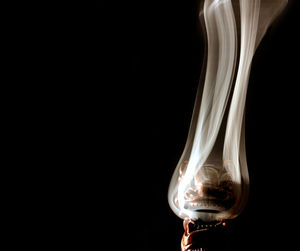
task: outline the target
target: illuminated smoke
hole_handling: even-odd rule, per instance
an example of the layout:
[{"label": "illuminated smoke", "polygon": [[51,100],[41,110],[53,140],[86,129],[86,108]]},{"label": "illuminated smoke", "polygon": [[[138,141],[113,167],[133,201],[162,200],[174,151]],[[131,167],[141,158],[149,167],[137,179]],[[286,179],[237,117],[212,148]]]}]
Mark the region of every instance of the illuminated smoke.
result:
[{"label": "illuminated smoke", "polygon": [[239,214],[247,202],[249,181],[245,150],[244,121],[244,114],[247,89],[252,59],[255,52],[267,29],[274,19],[287,4],[287,0],[242,0],[238,1],[222,0],[205,0],[199,16],[203,20],[207,43],[207,55],[204,73],[205,73],[203,88],[199,88],[196,99],[188,137],[185,148],[171,180],[168,197],[171,208],[181,218],[201,219],[205,221],[233,218]]}]

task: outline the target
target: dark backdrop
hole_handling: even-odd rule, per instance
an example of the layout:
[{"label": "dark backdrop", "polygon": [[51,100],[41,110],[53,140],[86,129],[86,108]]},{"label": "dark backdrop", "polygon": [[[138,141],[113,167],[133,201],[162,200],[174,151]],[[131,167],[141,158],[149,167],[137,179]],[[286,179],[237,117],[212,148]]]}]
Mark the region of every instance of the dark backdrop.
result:
[{"label": "dark backdrop", "polygon": [[[102,4],[98,4],[99,24],[103,24],[108,33],[104,36],[101,29],[98,34],[99,43],[106,39],[107,44],[100,46],[103,51],[105,67],[99,66],[95,71],[106,78],[98,81],[100,86],[105,86],[105,90],[101,93],[100,118],[99,126],[100,136],[99,148],[105,147],[105,153],[99,153],[100,187],[96,184],[96,198],[100,225],[98,229],[107,229],[100,235],[105,237],[100,243],[106,242],[113,249],[120,247],[130,250],[179,250],[181,237],[183,232],[182,221],[169,208],[167,200],[167,192],[170,179],[182,152],[187,135],[202,63],[203,51],[203,41],[197,19],[197,1],[155,1],[124,2],[120,4],[110,3],[114,12],[106,19],[102,20]],[[246,138],[247,156],[251,186],[249,201],[245,210],[232,224],[228,240],[229,250],[250,250],[254,248],[260,250],[292,248],[297,237],[294,226],[297,226],[298,194],[299,106],[298,88],[299,82],[299,4],[293,1],[280,18],[267,33],[254,58],[249,84],[246,111]]]}]

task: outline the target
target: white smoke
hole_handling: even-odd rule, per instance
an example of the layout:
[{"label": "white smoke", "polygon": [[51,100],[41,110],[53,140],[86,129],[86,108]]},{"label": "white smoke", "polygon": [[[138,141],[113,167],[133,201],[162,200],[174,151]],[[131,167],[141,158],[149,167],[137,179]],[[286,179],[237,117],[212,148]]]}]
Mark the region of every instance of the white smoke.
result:
[{"label": "white smoke", "polygon": [[235,217],[241,212],[247,201],[249,179],[246,159],[244,129],[244,113],[249,75],[250,75],[251,64],[255,51],[269,26],[274,19],[287,4],[287,0],[242,0],[238,1],[222,0],[205,0],[199,16],[204,20],[207,42],[207,57],[203,91],[198,91],[195,103],[194,112],[186,145],[180,160],[171,180],[168,197],[171,208],[179,217],[184,218],[200,219],[208,221]]}]

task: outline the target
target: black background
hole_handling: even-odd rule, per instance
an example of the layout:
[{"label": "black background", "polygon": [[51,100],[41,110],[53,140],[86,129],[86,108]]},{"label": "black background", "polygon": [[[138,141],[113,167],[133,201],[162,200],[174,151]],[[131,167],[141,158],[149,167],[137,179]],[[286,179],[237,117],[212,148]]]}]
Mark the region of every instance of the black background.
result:
[{"label": "black background", "polygon": [[[105,243],[114,250],[121,247],[131,250],[179,250],[181,237],[183,232],[182,221],[169,208],[167,200],[167,192],[170,179],[182,152],[187,135],[202,63],[204,45],[197,19],[197,1],[160,1],[156,0],[118,3],[110,2],[113,12],[107,17],[103,18],[103,4],[97,4],[99,30],[97,37],[104,66],[96,63],[96,84],[104,88],[100,98],[100,112],[94,108],[97,113],[96,126],[102,127],[96,137],[100,139],[97,147],[105,150],[98,153],[100,161],[94,168],[99,170],[100,180],[95,187],[96,194],[95,203],[99,217],[99,232],[103,229],[101,243]],[[228,239],[228,250],[277,250],[292,248],[297,239],[298,198],[299,134],[299,62],[299,4],[292,0],[284,12],[267,33],[254,57],[249,84],[246,108],[246,139],[247,157],[250,179],[250,196],[247,206],[241,215],[232,222]]]}]

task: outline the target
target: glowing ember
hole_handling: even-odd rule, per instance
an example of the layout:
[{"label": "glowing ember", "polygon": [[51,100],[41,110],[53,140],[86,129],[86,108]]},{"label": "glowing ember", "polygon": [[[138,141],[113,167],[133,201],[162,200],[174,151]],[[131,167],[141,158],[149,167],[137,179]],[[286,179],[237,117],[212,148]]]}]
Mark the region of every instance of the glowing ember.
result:
[{"label": "glowing ember", "polygon": [[193,251],[200,250],[202,251],[207,250],[202,247],[215,246],[217,245],[209,245],[209,239],[208,237],[213,233],[214,237],[222,231],[226,225],[226,223],[222,221],[215,222],[208,224],[204,224],[203,225],[201,221],[194,221],[190,219],[186,218],[183,223],[184,229],[184,234],[181,241],[181,250],[184,251]]}]

